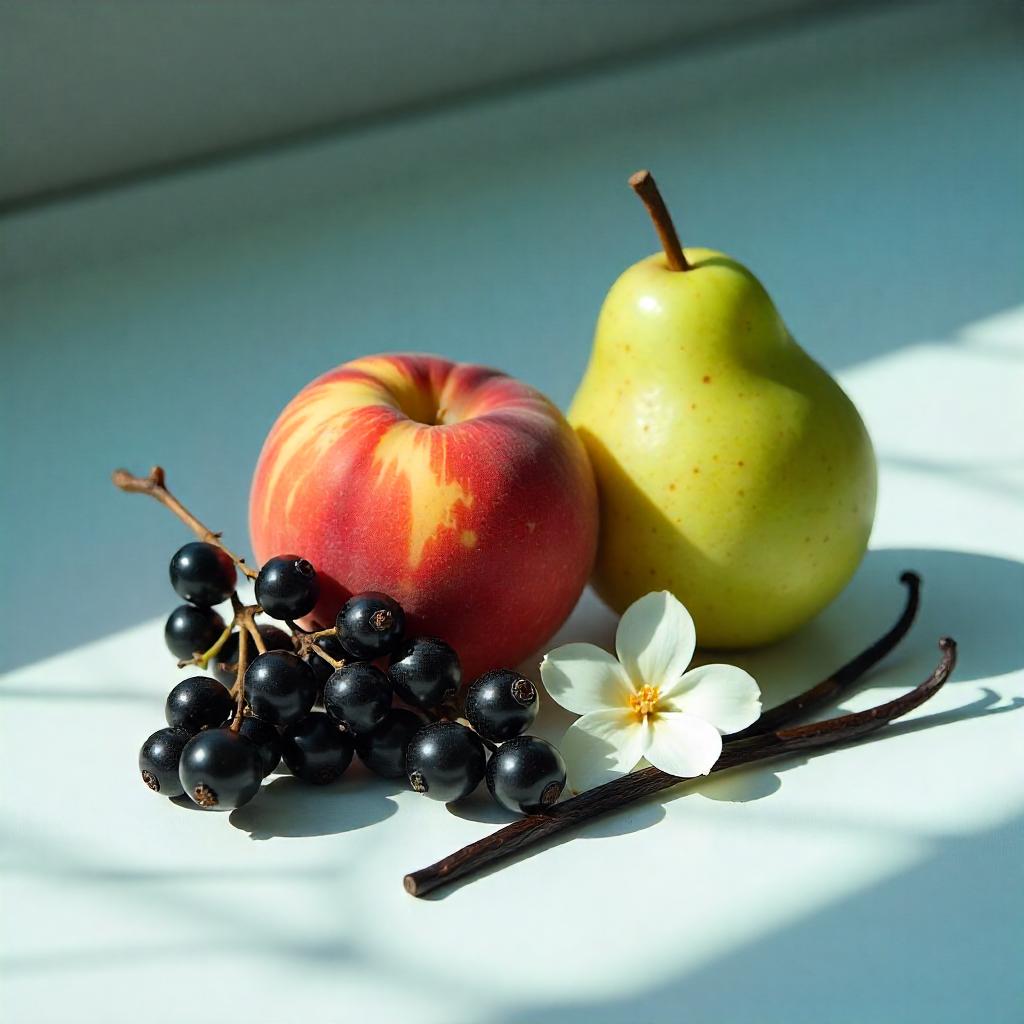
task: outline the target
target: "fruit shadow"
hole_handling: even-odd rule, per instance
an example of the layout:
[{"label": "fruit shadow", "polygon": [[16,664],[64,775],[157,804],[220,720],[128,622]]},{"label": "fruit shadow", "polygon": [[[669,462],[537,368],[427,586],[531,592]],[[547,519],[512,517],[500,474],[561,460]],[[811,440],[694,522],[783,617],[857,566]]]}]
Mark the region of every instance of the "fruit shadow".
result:
[{"label": "fruit shadow", "polygon": [[[1024,644],[1020,643],[1020,625],[1024,620],[1024,563],[1010,559],[971,552],[923,548],[877,548],[869,550],[850,583],[824,611],[793,635],[771,646],[727,652],[699,648],[694,664],[724,661],[742,666],[759,680],[766,708],[780,702],[827,676],[887,630],[901,612],[906,594],[898,579],[904,570],[915,570],[923,580],[921,607],[911,633],[885,662],[862,682],[882,681],[887,685],[912,685],[926,677],[937,658],[936,642],[942,635],[954,636],[960,648],[954,683],[989,679],[1024,667]],[[684,525],[674,524],[634,483],[603,444],[585,431],[579,433],[592,457],[601,464],[606,485],[629,496],[627,504],[636,509],[637,524],[686,546]],[[590,591],[547,648],[571,641],[589,641],[614,652],[615,617]],[[672,578],[662,570],[648,570],[651,589],[672,589]],[[685,556],[712,572],[714,564],[689,544]],[[540,655],[523,664],[524,670],[536,679]]]},{"label": "fruit shadow", "polygon": [[250,839],[297,838],[341,834],[381,822],[395,813],[398,806],[393,797],[406,788],[402,780],[382,779],[363,769],[361,765],[354,764],[340,781],[326,786],[313,786],[285,773],[271,778],[250,803],[231,812],[229,820],[234,827],[249,833]]},{"label": "fruit shadow", "polygon": [[[631,834],[659,823],[665,816],[667,803],[698,794],[708,798],[733,802],[743,802],[770,796],[781,787],[780,774],[807,766],[817,757],[827,755],[828,749],[783,759],[768,766],[739,767],[709,778],[681,781],[677,787],[648,797],[617,812],[591,821],[580,827],[539,842],[527,849],[424,896],[427,901],[439,901],[456,895],[465,884],[482,879],[495,872],[510,867],[528,858],[576,839],[599,839]],[[1024,697],[1016,696],[1006,702],[1003,695],[986,686],[979,696],[962,706],[890,724],[875,734],[855,742],[872,743],[896,740],[901,736],[966,720],[1017,711],[1024,708]],[[477,820],[504,824],[514,819],[512,815],[481,815]],[[461,805],[462,809],[479,802],[479,793]],[[456,813],[461,809],[455,806],[448,808]]]},{"label": "fruit shadow", "polygon": [[[694,664],[724,661],[743,667],[758,680],[766,709],[780,703],[824,679],[884,633],[902,612],[906,593],[898,578],[909,568],[922,577],[921,607],[909,634],[882,663],[865,675],[846,697],[817,717],[829,717],[850,710],[848,697],[865,689],[886,688],[888,700],[892,688],[910,688],[926,678],[938,659],[937,639],[948,634],[958,641],[958,664],[949,685],[956,688],[1006,675],[1024,666],[1024,644],[1020,643],[1020,625],[1024,620],[1024,564],[1014,560],[969,552],[923,548],[881,548],[869,550],[849,585],[818,617],[783,642],[755,649],[725,652],[698,650]],[[577,835],[595,837],[629,834],[662,820],[666,801],[693,792],[723,802],[745,802],[770,796],[780,789],[784,772],[808,763],[809,756],[769,765],[742,768],[680,786],[678,791],[656,796],[585,826]],[[571,642],[589,642],[613,652],[617,617],[588,589],[574,612],[545,649]],[[1019,697],[1005,704],[996,690],[984,686],[979,697],[959,707],[887,726],[877,740],[965,719],[1015,710],[1024,703]],[[541,686],[542,708],[532,732],[558,745],[574,717],[545,696]],[[449,810],[461,818],[498,825],[516,820],[480,792]],[[622,473],[617,486],[629,487],[658,528],[671,526],[662,514]],[[519,666],[531,678],[540,682],[539,665],[543,651]]]}]

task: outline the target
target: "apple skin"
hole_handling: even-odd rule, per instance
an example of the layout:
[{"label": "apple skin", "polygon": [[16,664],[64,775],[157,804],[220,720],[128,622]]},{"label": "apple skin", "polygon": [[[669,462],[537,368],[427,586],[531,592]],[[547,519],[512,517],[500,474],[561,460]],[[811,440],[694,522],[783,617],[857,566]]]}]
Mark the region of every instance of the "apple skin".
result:
[{"label": "apple skin", "polygon": [[305,387],[285,408],[266,439],[254,476],[250,498],[250,531],[257,560],[292,551],[312,561],[321,579],[321,599],[302,625],[328,627],[349,595],[370,589],[388,593],[405,607],[409,635],[433,635],[448,641],[460,655],[466,684],[490,668],[516,665],[547,642],[574,608],[592,568],[597,543],[598,515],[595,482],[583,445],[557,408],[537,390],[495,370],[419,354],[389,354],[360,358],[328,372]]}]

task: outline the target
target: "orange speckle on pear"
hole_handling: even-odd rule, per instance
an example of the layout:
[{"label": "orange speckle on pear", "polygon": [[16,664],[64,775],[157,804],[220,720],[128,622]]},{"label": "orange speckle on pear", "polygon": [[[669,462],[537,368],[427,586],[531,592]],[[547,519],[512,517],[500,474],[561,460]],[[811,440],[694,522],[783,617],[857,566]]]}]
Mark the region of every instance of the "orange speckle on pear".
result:
[{"label": "orange speckle on pear", "polygon": [[675,491],[677,487],[676,482],[672,482],[668,485],[668,489],[671,491]]},{"label": "orange speckle on pear", "polygon": [[692,469],[693,474],[699,474],[700,470],[699,471],[699,467],[695,466]]},{"label": "orange speckle on pear", "polygon": [[711,377],[708,375],[704,375],[702,379],[703,383],[707,384],[711,382]]},{"label": "orange speckle on pear", "polygon": [[695,402],[690,404],[690,409],[692,410],[696,410],[697,407]]},{"label": "orange speckle on pear", "polygon": [[743,467],[745,464],[743,460],[739,460],[737,463],[738,468],[739,467]]},{"label": "orange speckle on pear", "polygon": [[737,491],[738,496],[743,497],[745,494],[745,490],[741,489]]},{"label": "orange speckle on pear", "polygon": [[460,537],[460,541],[463,547],[470,549],[476,547],[478,539],[476,532],[472,530],[462,530]]}]

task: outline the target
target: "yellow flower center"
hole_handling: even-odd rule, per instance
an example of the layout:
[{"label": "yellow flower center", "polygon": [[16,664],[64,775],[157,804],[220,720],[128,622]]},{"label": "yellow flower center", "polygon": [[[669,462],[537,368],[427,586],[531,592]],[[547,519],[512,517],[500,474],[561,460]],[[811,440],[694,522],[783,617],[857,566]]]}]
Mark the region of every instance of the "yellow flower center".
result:
[{"label": "yellow flower center", "polygon": [[660,694],[658,688],[650,685],[643,685],[638,692],[633,693],[629,698],[629,703],[631,710],[641,717],[652,714],[655,710],[658,703]]}]

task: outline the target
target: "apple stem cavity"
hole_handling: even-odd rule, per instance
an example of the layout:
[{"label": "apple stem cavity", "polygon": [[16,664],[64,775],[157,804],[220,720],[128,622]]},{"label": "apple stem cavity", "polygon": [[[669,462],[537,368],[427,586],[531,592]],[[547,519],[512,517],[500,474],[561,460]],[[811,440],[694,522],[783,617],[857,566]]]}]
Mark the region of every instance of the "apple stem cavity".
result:
[{"label": "apple stem cavity", "polygon": [[[920,577],[907,571],[900,579],[908,588],[907,603],[897,623],[877,641],[829,677],[792,700],[766,712],[755,725],[728,738],[712,773],[804,751],[830,748],[862,739],[929,700],[949,678],[956,664],[956,642],[947,636],[939,640],[940,660],[926,680],[908,693],[868,710],[800,726],[792,725],[810,712],[845,695],[853,684],[897,645],[910,629],[919,604]],[[540,813],[524,817],[428,867],[405,876],[404,888],[418,898],[536,845],[555,835],[685,781],[650,767],[595,788]]]},{"label": "apple stem cavity", "polygon": [[629,184],[645,205],[658,233],[670,269],[674,271],[687,271],[693,268],[686,258],[670,214],[653,177],[649,170],[639,170],[630,177]]}]

